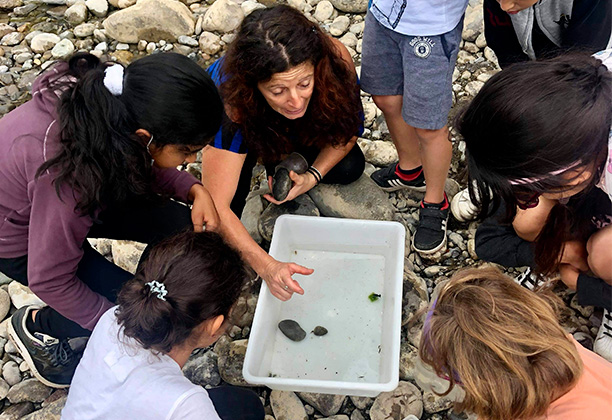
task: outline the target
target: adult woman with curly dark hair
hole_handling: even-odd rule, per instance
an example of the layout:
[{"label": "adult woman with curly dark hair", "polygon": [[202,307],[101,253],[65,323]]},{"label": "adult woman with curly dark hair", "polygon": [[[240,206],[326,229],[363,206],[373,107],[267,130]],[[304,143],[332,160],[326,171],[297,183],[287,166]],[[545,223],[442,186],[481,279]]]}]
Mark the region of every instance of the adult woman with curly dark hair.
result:
[{"label": "adult woman with curly dark hair", "polygon": [[219,86],[225,105],[227,117],[213,144],[204,150],[202,160],[204,186],[210,191],[219,212],[224,236],[241,251],[244,258],[267,283],[272,293],[281,300],[288,300],[294,292],[302,294],[303,290],[291,277],[294,273],[309,274],[313,271],[292,263],[279,262],[271,257],[251,238],[239,219],[249,189],[253,165],[258,161],[265,163],[270,176],[276,164],[291,152],[299,152],[311,167],[303,174],[290,172],[292,186],[285,199],[278,201],[270,195],[264,196],[275,205],[292,199],[307,192],[320,182],[347,184],[357,180],[363,172],[365,161],[360,149],[355,146],[357,135],[361,134],[363,118],[357,76],[348,50],[338,41],[330,37],[298,11],[288,6],[280,6],[255,11],[245,18],[234,41],[225,56],[210,67],[209,72]]}]

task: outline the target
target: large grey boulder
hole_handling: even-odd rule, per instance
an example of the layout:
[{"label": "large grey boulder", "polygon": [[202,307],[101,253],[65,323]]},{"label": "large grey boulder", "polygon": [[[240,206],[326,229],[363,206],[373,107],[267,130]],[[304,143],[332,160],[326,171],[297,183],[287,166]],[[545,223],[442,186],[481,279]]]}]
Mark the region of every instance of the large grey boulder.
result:
[{"label": "large grey boulder", "polygon": [[88,9],[85,3],[77,3],[71,6],[66,10],[64,14],[64,18],[72,25],[77,25],[82,23],[86,21],[88,16]]},{"label": "large grey boulder", "polygon": [[397,151],[393,143],[387,141],[363,139],[359,138],[358,143],[359,147],[361,147],[363,153],[366,161],[367,162],[379,167],[385,167],[399,160]]},{"label": "large grey boulder", "polygon": [[307,393],[303,392],[298,394],[300,398],[326,416],[332,416],[338,413],[344,402],[347,397],[341,395],[314,393]]},{"label": "large grey boulder", "polygon": [[37,35],[33,38],[30,46],[33,51],[37,53],[43,53],[48,50],[52,49],[56,44],[60,42],[61,38],[58,35],[50,33],[42,33]]},{"label": "large grey boulder", "polygon": [[230,32],[237,28],[244,18],[244,12],[239,4],[231,0],[216,0],[207,11],[202,21],[202,30],[207,31]]},{"label": "large grey boulder", "polygon": [[253,385],[247,383],[242,374],[244,360],[248,343],[247,339],[232,341],[226,336],[218,340],[214,348],[215,353],[218,355],[218,368],[222,379],[231,385],[248,387]]},{"label": "large grey boulder", "polygon": [[117,240],[112,242],[112,255],[114,263],[125,270],[133,274],[135,273],[141,258],[143,252],[146,247],[146,244],[131,241],[121,240]]},{"label": "large grey boulder", "polygon": [[204,351],[202,350],[191,356],[183,368],[184,375],[193,383],[202,386],[218,386],[221,382],[220,374],[218,370],[217,363],[218,357],[212,350]]},{"label": "large grey boulder", "polygon": [[308,416],[303,404],[294,392],[273,390],[270,395],[270,404],[276,420],[308,420]]},{"label": "large grey boulder", "polygon": [[348,185],[322,184],[311,190],[309,194],[319,209],[323,216],[332,217],[375,220],[393,220],[394,208],[388,198],[388,194],[379,188],[367,175],[363,174],[358,180]]},{"label": "large grey boulder", "polygon": [[0,319],[4,319],[8,313],[10,309],[11,306],[11,302],[10,297],[7,291],[0,289]]},{"label": "large grey boulder", "polygon": [[369,412],[371,420],[403,419],[411,414],[420,419],[423,411],[423,404],[421,391],[414,385],[408,382],[400,381],[398,386],[394,391],[382,393],[377,397]]},{"label": "large grey boulder", "polygon": [[291,214],[309,216],[320,216],[319,210],[311,198],[307,194],[303,194],[290,201],[278,205],[270,204],[262,213],[258,223],[259,232],[264,239],[268,241],[271,240],[276,220],[283,214]]},{"label": "large grey boulder", "polygon": [[265,208],[264,203],[265,200],[262,195],[270,192],[268,188],[264,188],[259,190],[253,191],[248,195],[246,201],[241,217],[241,221],[243,225],[255,242],[262,244],[262,237],[259,232],[258,225],[259,219]]},{"label": "large grey boulder", "polygon": [[24,402],[31,402],[38,403],[43,401],[50,395],[53,390],[40,382],[36,379],[28,379],[11,387],[7,395],[7,399],[13,404]]},{"label": "large grey boulder", "polygon": [[33,293],[31,291],[28,287],[21,284],[16,281],[14,281],[9,284],[8,289],[8,293],[10,297],[12,304],[18,309],[24,306],[34,305],[39,306],[44,306],[44,302]]},{"label": "large grey boulder", "polygon": [[63,397],[46,405],[40,410],[34,412],[22,418],[21,420],[60,420],[61,416],[61,412],[66,402],[67,398]]},{"label": "large grey boulder", "polygon": [[139,0],[135,5],[111,14],[103,23],[107,35],[121,42],[128,43],[137,43],[141,40],[156,42],[163,40],[174,42],[182,35],[193,35],[195,26],[195,21],[189,7],[177,0]]},{"label": "large grey boulder", "polygon": [[23,1],[21,0],[0,0],[0,9],[9,10],[11,10],[15,8],[15,7],[19,7],[23,5]]},{"label": "large grey boulder", "polygon": [[4,409],[0,415],[0,420],[16,420],[22,418],[33,411],[34,411],[34,407],[33,403],[29,402],[23,402],[25,403],[12,404],[8,407]]}]

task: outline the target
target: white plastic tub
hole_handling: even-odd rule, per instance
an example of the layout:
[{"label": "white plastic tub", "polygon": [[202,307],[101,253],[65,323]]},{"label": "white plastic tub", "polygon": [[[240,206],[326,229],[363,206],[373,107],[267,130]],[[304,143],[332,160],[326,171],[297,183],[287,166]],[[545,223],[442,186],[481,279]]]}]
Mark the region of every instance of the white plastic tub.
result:
[{"label": "white plastic tub", "polygon": [[[284,215],[277,219],[269,254],[281,261],[292,261],[315,270],[311,276],[294,275],[306,293],[302,296],[295,294],[288,302],[282,302],[273,296],[264,282],[259,296],[243,368],[243,376],[250,384],[265,385],[272,389],[373,397],[382,392],[394,390],[399,382],[399,362],[405,234],[405,228],[397,222],[373,221]],[[292,319],[298,322],[308,334],[302,342],[291,342],[278,328],[278,323],[285,319]],[[318,325],[328,328],[328,335],[318,337],[310,332]],[[373,302],[368,298],[371,293],[381,294],[380,298]]]}]

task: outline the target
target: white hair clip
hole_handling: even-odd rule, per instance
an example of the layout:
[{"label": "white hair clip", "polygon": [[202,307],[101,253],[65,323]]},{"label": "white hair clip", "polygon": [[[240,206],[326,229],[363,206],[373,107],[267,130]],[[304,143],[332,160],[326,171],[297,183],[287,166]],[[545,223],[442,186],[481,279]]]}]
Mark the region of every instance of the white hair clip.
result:
[{"label": "white hair clip", "polygon": [[105,69],[105,74],[103,82],[105,87],[110,91],[113,96],[119,96],[123,93],[123,89],[124,67],[118,64],[113,65]]},{"label": "white hair clip", "polygon": [[159,282],[155,280],[153,280],[153,281],[145,283],[150,289],[151,293],[155,293],[157,298],[161,300],[166,301],[165,295],[166,296],[167,295],[167,291],[164,284]]}]

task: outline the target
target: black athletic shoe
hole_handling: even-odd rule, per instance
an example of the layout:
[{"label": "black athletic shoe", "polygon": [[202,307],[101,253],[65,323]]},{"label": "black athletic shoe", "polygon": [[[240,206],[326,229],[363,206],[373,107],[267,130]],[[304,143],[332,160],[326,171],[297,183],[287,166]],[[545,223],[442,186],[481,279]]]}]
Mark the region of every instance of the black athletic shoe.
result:
[{"label": "black athletic shoe", "polygon": [[70,383],[82,355],[81,351],[76,351],[66,339],[61,340],[39,332],[31,333],[26,328],[27,317],[31,316],[31,311],[41,308],[34,306],[25,306],[16,311],[12,316],[8,326],[9,337],[13,342],[28,365],[33,375],[42,383],[52,388],[67,388]]},{"label": "black athletic shoe", "polygon": [[446,247],[447,239],[446,235],[449,212],[450,207],[445,195],[445,202],[444,206],[427,204],[421,201],[419,224],[413,238],[412,243],[414,250],[420,254],[427,255],[435,253]]},{"label": "black athletic shoe", "polygon": [[379,187],[388,192],[396,191],[402,189],[411,189],[417,191],[423,192],[426,190],[425,179],[423,171],[414,180],[406,181],[400,178],[396,173],[397,162],[371,173],[371,178]]}]

